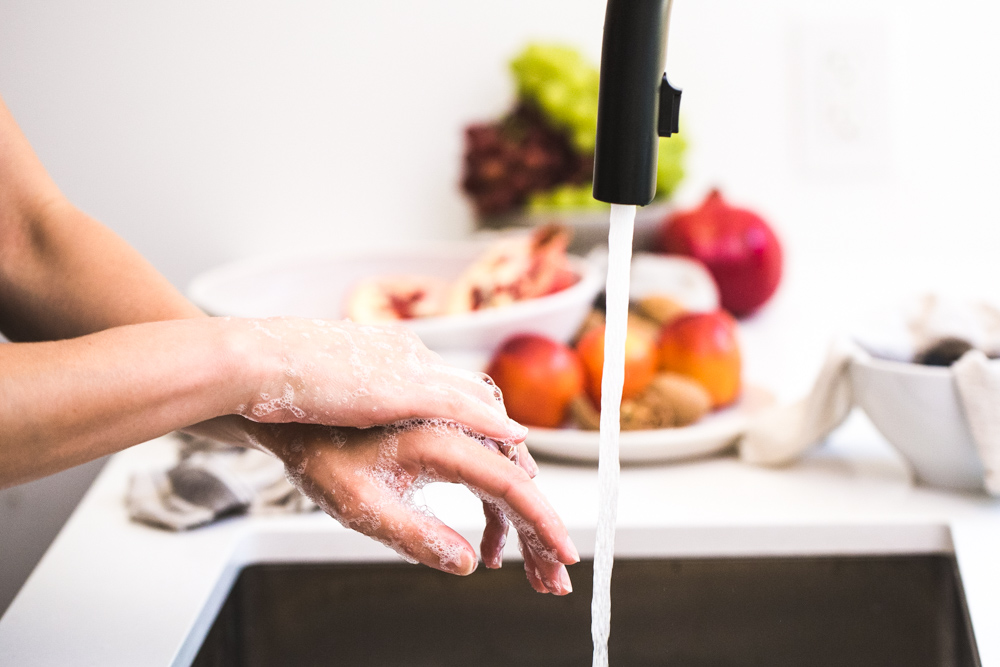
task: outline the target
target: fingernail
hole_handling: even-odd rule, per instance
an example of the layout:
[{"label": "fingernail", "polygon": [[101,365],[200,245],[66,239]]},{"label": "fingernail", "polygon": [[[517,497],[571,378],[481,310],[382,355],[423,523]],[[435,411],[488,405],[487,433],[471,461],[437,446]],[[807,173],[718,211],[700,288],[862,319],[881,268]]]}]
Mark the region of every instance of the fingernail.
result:
[{"label": "fingernail", "polygon": [[572,593],[573,589],[572,584],[569,576],[567,570],[563,567],[560,572],[560,583],[564,594]]},{"label": "fingernail", "polygon": [[478,566],[478,558],[473,554],[470,555],[466,550],[457,562],[451,561],[446,562],[442,561],[441,566],[447,572],[461,576],[466,576],[474,572]]},{"label": "fingernail", "polygon": [[473,553],[466,552],[463,560],[465,560],[467,564],[466,565],[464,574],[468,575],[473,573],[478,567],[479,561],[477,556]]},{"label": "fingernail", "polygon": [[511,419],[512,420],[508,420],[508,426],[513,437],[518,440],[522,440],[528,435],[528,428]]},{"label": "fingernail", "polygon": [[571,556],[575,560],[572,562],[576,563],[580,562],[581,559],[578,551],[571,539],[567,537],[566,544]]},{"label": "fingernail", "polygon": [[540,575],[537,570],[528,566],[526,562],[525,570],[529,583],[536,592],[544,594],[549,592],[542,580]]},{"label": "fingernail", "polygon": [[538,465],[523,447],[519,451],[518,461],[527,474],[533,479],[538,473]]}]

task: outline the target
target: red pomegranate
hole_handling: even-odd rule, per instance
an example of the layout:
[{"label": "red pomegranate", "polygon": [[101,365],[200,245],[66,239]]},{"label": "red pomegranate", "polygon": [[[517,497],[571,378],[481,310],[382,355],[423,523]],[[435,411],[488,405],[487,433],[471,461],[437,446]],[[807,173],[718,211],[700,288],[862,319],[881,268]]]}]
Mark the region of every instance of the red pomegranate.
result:
[{"label": "red pomegranate", "polygon": [[698,209],[673,213],[663,221],[660,237],[661,248],[665,253],[686,255],[699,260],[707,267],[718,285],[722,307],[737,317],[746,317],[762,306],[776,291],[782,274],[782,251],[778,239],[767,223],[754,212],[729,205],[718,190],[712,190]]}]

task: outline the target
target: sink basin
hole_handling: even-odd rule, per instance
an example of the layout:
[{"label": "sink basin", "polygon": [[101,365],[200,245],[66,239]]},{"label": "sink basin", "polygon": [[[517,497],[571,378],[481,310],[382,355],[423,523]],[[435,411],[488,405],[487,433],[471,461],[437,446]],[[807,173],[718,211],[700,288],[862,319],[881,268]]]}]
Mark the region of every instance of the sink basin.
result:
[{"label": "sink basin", "polygon": [[[756,557],[742,558],[616,558],[613,582],[613,607],[610,649],[611,665],[743,666],[962,667],[980,665],[954,557],[948,554],[913,555]],[[262,667],[273,665],[427,666],[434,665],[521,666],[590,665],[590,606],[592,563],[585,561],[570,568],[576,592],[564,598],[535,594],[526,583],[519,562],[510,562],[500,571],[479,570],[465,579],[402,563],[310,563],[249,565],[241,571],[195,659],[195,666]]]}]

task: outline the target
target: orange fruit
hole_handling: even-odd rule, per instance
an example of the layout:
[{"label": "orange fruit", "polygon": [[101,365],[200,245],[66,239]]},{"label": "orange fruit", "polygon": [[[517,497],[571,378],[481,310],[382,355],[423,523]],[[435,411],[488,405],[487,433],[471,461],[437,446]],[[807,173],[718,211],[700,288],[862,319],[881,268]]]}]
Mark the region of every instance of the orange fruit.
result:
[{"label": "orange fruit", "polygon": [[737,336],[737,323],[726,311],[719,310],[711,313],[695,313],[684,315],[668,323],[661,332],[658,345],[660,370],[675,372],[690,377],[703,385],[710,395],[715,408],[730,404],[738,397],[741,387],[741,356]]},{"label": "orange fruit", "polygon": [[[629,329],[626,336],[625,347],[625,369],[623,391],[623,400],[635,397],[647,388],[655,375],[657,366],[657,351],[654,339],[633,329]],[[586,391],[596,405],[600,407],[604,360],[605,326],[601,324],[587,332],[577,344],[577,350],[583,363],[586,374]]]}]

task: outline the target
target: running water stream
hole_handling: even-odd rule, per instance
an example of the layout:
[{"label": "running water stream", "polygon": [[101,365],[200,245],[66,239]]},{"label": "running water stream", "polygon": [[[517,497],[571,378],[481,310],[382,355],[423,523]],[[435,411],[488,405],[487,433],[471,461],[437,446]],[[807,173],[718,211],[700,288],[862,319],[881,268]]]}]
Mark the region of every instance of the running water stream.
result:
[{"label": "running water stream", "polygon": [[611,606],[611,578],[613,563],[620,469],[619,458],[620,406],[624,379],[625,343],[627,328],[630,268],[634,222],[636,206],[611,204],[608,267],[606,289],[606,327],[601,396],[600,445],[598,473],[598,515],[594,565],[592,612],[593,667],[607,667]]}]

